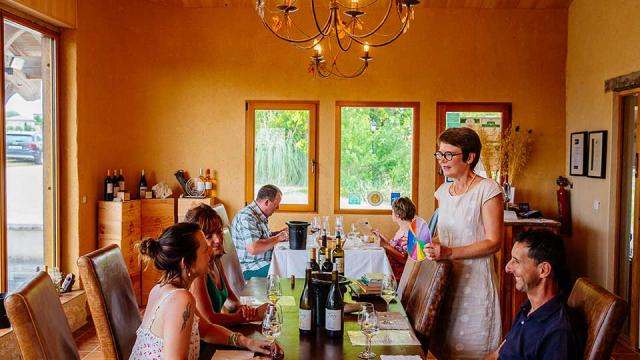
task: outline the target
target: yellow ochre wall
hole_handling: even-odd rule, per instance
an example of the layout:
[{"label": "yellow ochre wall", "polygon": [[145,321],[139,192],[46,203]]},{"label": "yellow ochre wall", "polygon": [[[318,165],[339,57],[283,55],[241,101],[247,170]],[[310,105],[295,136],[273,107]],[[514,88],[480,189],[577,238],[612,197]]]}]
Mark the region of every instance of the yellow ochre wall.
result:
[{"label": "yellow ochre wall", "polygon": [[[619,157],[616,148],[619,136],[616,132],[617,119],[614,113],[614,93],[604,91],[604,82],[608,79],[640,70],[640,28],[638,24],[640,9],[636,0],[603,1],[574,0],[570,7],[568,21],[568,38],[566,84],[566,132],[609,130],[606,179],[594,179],[583,177],[570,177],[574,184],[571,196],[573,223],[573,236],[571,246],[573,268],[579,273],[588,276],[612,290],[614,286],[614,272],[615,246],[614,229],[615,201],[617,182],[615,171]],[[567,135],[565,156],[568,162],[569,143]],[[600,201],[600,210],[594,210],[594,201]]]},{"label": "yellow ochre wall", "polygon": [[[346,81],[313,79],[307,71],[308,54],[278,40],[264,29],[252,8],[179,8],[139,0],[79,1],[77,30],[64,30],[62,47],[73,46],[65,51],[78,75],[66,73],[71,91],[62,97],[70,101],[77,95],[77,109],[69,109],[65,118],[66,139],[66,191],[70,197],[64,199],[62,253],[64,269],[74,269],[77,256],[96,248],[97,201],[101,198],[106,169],[123,168],[130,188],[137,184],[141,167],[145,169],[152,184],[162,180],[175,187],[174,171],[182,168],[194,174],[200,166],[216,169],[219,181],[219,196],[232,217],[244,204],[244,100],[269,99],[319,100],[319,213],[333,215],[334,107],[338,100],[377,101],[419,101],[421,106],[419,177],[419,216],[428,217],[433,210],[436,101],[513,102],[513,122],[535,130],[536,143],[527,172],[517,183],[517,201],[526,201],[549,217],[556,217],[554,178],[565,173],[565,153],[560,150],[565,132],[564,101],[567,10],[417,9],[415,22],[407,34],[391,46],[371,52],[375,58],[366,76]],[[279,229],[287,219],[310,218],[313,214],[275,214],[271,226]],[[390,235],[394,229],[388,216],[367,216],[374,224]],[[345,217],[348,225],[353,217]]]}]

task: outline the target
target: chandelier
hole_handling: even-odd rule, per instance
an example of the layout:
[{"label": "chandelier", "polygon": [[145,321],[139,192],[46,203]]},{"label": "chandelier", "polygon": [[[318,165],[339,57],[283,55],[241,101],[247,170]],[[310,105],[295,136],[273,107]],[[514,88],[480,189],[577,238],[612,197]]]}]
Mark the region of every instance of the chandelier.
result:
[{"label": "chandelier", "polygon": [[[353,78],[360,76],[365,72],[373,58],[370,53],[371,49],[389,45],[407,31],[414,16],[414,7],[419,4],[420,0],[309,0],[303,0],[299,9],[297,0],[256,0],[256,10],[266,28],[278,38],[290,43],[299,48],[312,51],[311,59],[308,70],[315,75],[322,77]],[[351,71],[346,71],[338,66],[338,60],[341,54],[350,52],[354,48],[361,49],[359,59],[351,60],[350,64]]]}]

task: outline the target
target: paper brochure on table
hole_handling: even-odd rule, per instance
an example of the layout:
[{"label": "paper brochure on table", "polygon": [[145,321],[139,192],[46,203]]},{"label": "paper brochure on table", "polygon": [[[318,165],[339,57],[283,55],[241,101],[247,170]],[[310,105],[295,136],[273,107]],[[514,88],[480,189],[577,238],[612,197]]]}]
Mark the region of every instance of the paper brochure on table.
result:
[{"label": "paper brochure on table", "polygon": [[398,312],[380,312],[379,310],[378,315],[379,319],[382,320],[379,325],[380,330],[408,330],[412,328],[408,320],[402,313]]},{"label": "paper brochure on table", "polygon": [[[240,296],[240,302],[242,305],[246,305],[259,306],[263,304],[268,301],[265,299],[260,299],[253,296]],[[281,296],[276,304],[283,306],[295,306],[297,305],[293,296]]]},{"label": "paper brochure on table", "polygon": [[[381,330],[374,336],[373,336],[371,344],[375,346],[404,345],[420,345],[420,343],[410,330]],[[366,336],[359,331],[348,331],[349,338],[353,346],[364,346],[366,343]]]},{"label": "paper brochure on table", "polygon": [[216,350],[211,360],[245,360],[254,358],[254,352],[250,351],[234,350]]}]

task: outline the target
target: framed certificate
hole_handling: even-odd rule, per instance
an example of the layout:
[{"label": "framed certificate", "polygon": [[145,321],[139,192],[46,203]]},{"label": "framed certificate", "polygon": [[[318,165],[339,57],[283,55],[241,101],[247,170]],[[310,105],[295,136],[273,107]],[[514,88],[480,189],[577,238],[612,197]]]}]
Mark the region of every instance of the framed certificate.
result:
[{"label": "framed certificate", "polygon": [[575,176],[583,176],[587,175],[588,146],[588,132],[584,131],[585,132],[577,132],[571,133],[570,142],[571,142],[570,153],[570,175]]},{"label": "framed certificate", "polygon": [[589,151],[587,176],[595,178],[606,178],[606,163],[607,135],[607,131],[596,131],[594,132],[589,132],[588,143]]}]

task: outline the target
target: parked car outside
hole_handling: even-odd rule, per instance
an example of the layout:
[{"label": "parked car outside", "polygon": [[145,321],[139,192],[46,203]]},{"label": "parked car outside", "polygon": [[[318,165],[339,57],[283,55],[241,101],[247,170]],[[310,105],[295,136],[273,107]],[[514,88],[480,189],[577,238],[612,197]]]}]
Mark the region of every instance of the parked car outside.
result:
[{"label": "parked car outside", "polygon": [[25,159],[33,161],[36,164],[42,164],[42,135],[38,133],[32,132],[10,131],[6,133],[6,159]]}]

